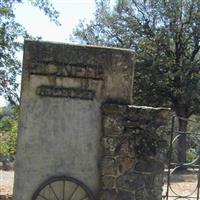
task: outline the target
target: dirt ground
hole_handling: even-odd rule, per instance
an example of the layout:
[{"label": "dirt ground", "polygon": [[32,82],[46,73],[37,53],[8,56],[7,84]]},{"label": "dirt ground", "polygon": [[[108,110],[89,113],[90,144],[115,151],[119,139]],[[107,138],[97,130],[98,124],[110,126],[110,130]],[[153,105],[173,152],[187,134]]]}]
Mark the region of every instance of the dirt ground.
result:
[{"label": "dirt ground", "polygon": [[11,196],[13,191],[13,187],[14,175],[14,171],[6,171],[0,170],[0,200],[5,200],[10,199]]},{"label": "dirt ground", "polygon": [[[171,175],[170,178],[169,196],[189,196],[185,199],[189,200],[193,200],[197,199],[197,191],[198,177],[198,173],[199,172],[190,170],[191,171],[183,172],[177,172]],[[165,183],[163,189],[163,195],[166,196],[167,184],[167,177],[165,177]],[[177,197],[170,197],[169,200],[177,199]],[[164,197],[163,199],[165,199]],[[192,197],[194,198],[191,198]]]},{"label": "dirt ground", "polygon": [[[171,188],[169,194],[172,196],[174,196],[172,190],[178,195],[186,195],[191,194],[194,190],[193,196],[195,197],[197,194],[197,190],[195,191],[195,189],[197,185],[197,179],[198,177],[196,173],[192,172],[187,172],[183,174],[177,173],[172,176],[171,177]],[[0,200],[7,200],[11,199],[12,194],[13,190],[14,172],[12,171],[4,171],[0,170]],[[167,185],[166,187],[166,182],[167,178],[165,176],[165,183],[163,189],[163,195],[167,194],[166,193]],[[167,199],[171,200],[175,199],[177,199],[172,197]],[[190,198],[192,199],[194,200],[195,198]],[[187,199],[191,199],[189,198],[187,198]]]}]

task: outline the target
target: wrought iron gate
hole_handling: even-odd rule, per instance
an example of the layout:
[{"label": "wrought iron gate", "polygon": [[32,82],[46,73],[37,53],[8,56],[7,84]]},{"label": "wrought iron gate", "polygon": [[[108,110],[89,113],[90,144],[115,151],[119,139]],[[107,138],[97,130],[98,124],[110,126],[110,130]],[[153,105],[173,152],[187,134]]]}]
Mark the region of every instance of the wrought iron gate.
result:
[{"label": "wrought iron gate", "polygon": [[[168,165],[165,174],[166,172],[166,179],[164,188],[165,190],[163,194],[163,200],[177,200],[181,199],[194,200],[199,200],[200,198],[200,155],[197,149],[196,151],[196,155],[192,154],[192,159],[191,157],[189,162],[183,163],[179,163],[174,157],[175,154],[176,156],[176,144],[179,138],[183,135],[186,137],[186,141],[187,147],[188,150],[192,149],[189,145],[189,144],[194,147],[196,142],[197,144],[199,139],[200,142],[200,130],[197,132],[182,132],[177,130],[176,125],[177,120],[184,120],[188,122],[186,123],[194,123],[197,125],[197,121],[190,120],[183,118],[177,117],[173,117],[172,120],[171,130],[170,137],[170,145],[168,155]],[[199,145],[200,147],[200,143],[199,141]]]}]

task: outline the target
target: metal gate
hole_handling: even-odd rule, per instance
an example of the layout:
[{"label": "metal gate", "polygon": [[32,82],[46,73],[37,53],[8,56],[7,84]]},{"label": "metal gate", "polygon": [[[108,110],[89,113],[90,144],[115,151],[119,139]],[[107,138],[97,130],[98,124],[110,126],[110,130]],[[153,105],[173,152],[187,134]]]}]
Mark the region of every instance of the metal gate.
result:
[{"label": "metal gate", "polygon": [[[200,130],[197,130],[197,132],[182,132],[177,130],[176,125],[178,120],[183,120],[187,121],[188,125],[190,124],[194,124],[198,126],[196,121],[190,120],[184,118],[176,117],[172,117],[172,121],[170,137],[170,144],[168,154],[168,161],[167,166],[165,172],[165,184],[163,190],[163,200],[177,200],[181,199],[194,200],[199,200],[200,198],[200,157],[199,150],[197,149],[198,143],[200,147]],[[179,137],[181,137],[184,135],[186,139],[187,153],[190,157],[186,163],[179,163],[175,157],[177,148],[177,144]],[[193,149],[196,152],[189,152]]]}]

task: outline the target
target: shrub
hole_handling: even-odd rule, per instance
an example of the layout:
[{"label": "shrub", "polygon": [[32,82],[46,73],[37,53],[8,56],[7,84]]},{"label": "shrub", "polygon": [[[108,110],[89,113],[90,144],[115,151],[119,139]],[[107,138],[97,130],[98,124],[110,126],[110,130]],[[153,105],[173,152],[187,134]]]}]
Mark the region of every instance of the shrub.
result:
[{"label": "shrub", "polygon": [[17,138],[18,120],[18,108],[14,108],[13,111],[13,113],[11,115],[4,118],[0,120],[0,158],[7,156],[14,156],[16,153],[16,142]]}]

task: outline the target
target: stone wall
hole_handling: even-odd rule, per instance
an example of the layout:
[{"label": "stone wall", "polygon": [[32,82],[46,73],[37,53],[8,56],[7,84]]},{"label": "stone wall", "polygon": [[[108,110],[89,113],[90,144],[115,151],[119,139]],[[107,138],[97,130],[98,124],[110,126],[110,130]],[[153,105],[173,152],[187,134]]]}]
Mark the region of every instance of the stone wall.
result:
[{"label": "stone wall", "polygon": [[103,135],[102,139],[103,153],[101,168],[101,183],[100,200],[161,200],[162,196],[163,174],[164,170],[163,157],[167,144],[165,138],[167,132],[166,125],[168,121],[169,114],[169,110],[161,108],[153,108],[132,106],[112,104],[104,104],[102,107],[103,123]]}]

